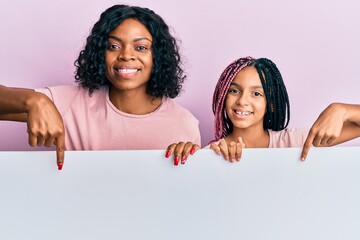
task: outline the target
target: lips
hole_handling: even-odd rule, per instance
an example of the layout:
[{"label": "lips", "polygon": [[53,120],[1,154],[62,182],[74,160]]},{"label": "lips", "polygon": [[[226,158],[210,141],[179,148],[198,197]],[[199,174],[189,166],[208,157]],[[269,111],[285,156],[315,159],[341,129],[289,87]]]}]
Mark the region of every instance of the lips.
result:
[{"label": "lips", "polygon": [[250,111],[242,111],[234,110],[235,114],[241,116],[248,116],[254,113]]},{"label": "lips", "polygon": [[127,74],[134,73],[138,71],[139,71],[139,69],[131,68],[115,68],[116,71],[120,73]]},{"label": "lips", "polygon": [[126,79],[130,79],[136,76],[140,69],[135,68],[131,67],[121,67],[117,68],[115,67],[114,69],[117,75],[122,78]]}]

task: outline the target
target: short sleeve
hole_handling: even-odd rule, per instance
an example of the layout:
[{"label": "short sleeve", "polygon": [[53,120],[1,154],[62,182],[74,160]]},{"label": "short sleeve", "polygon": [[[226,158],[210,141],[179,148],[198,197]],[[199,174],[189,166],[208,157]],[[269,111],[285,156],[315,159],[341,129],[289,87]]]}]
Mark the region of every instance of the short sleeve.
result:
[{"label": "short sleeve", "polygon": [[60,86],[48,87],[40,89],[35,89],[36,92],[39,92],[44,94],[50,98],[52,100],[59,111],[61,115],[64,115],[71,105],[78,93],[79,93],[80,87],[76,86],[72,86],[68,85],[69,86]]}]

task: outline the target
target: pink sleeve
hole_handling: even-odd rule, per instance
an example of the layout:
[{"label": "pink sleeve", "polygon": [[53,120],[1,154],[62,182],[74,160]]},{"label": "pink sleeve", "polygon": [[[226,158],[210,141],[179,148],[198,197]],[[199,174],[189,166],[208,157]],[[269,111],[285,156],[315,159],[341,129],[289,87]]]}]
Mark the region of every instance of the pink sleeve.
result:
[{"label": "pink sleeve", "polygon": [[64,116],[64,115],[71,105],[71,104],[78,93],[79,93],[80,87],[76,86],[57,86],[53,87],[48,87],[40,89],[35,89],[36,92],[39,92],[44,94],[50,98],[54,103],[62,116]]}]

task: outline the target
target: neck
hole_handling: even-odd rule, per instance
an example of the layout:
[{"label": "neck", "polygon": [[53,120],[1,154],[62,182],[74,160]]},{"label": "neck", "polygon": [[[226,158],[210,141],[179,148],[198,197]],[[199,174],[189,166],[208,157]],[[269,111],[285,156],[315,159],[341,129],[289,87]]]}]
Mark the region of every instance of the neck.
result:
[{"label": "neck", "polygon": [[238,128],[234,128],[231,134],[229,134],[225,139],[229,144],[232,140],[233,141],[237,142],[239,137],[241,137],[244,143],[246,148],[268,148],[270,139],[268,131],[263,129],[263,126],[259,126],[261,127],[257,127],[257,129],[251,128],[242,129]]},{"label": "neck", "polygon": [[110,88],[109,98],[113,105],[121,111],[126,113],[138,115],[142,115],[150,113],[154,111],[161,105],[162,101],[162,97],[155,97],[145,93],[144,91],[114,91]]}]

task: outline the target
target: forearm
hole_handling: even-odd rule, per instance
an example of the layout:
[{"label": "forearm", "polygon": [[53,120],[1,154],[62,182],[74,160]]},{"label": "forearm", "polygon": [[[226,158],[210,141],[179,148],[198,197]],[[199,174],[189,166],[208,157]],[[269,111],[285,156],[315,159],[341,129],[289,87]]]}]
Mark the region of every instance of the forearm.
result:
[{"label": "forearm", "polygon": [[19,121],[26,121],[27,114],[31,107],[35,105],[39,101],[43,98],[40,93],[36,93],[34,90],[30,89],[13,88],[7,87],[0,85],[0,120]]},{"label": "forearm", "polygon": [[360,126],[360,105],[352,104],[341,104],[344,108],[346,112],[345,113],[345,120],[346,122],[350,122],[356,124],[359,128]]},{"label": "forearm", "polygon": [[330,105],[332,105],[337,108],[341,108],[341,111],[344,111],[344,121],[340,136],[335,140],[334,144],[337,144],[348,141],[355,138],[360,137],[360,105],[352,104],[338,103],[334,103]]},{"label": "forearm", "polygon": [[7,87],[0,85],[0,114],[26,113],[27,113],[30,107],[30,106],[35,100],[37,94],[33,89],[13,88]]}]

